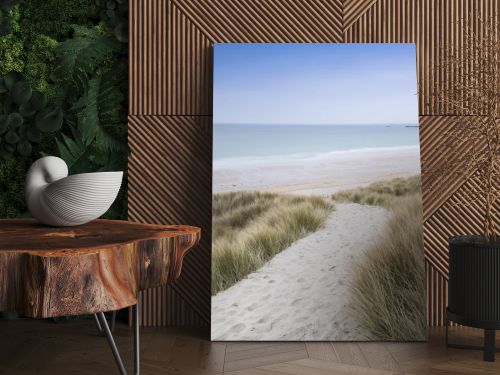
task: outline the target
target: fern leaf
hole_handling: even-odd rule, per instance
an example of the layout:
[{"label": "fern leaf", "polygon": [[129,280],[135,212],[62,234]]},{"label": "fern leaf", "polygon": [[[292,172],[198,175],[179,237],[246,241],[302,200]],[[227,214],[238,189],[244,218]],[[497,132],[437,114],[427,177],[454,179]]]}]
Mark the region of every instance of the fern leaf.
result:
[{"label": "fern leaf", "polygon": [[72,109],[77,111],[78,119],[78,129],[81,134],[83,143],[87,145],[91,143],[96,137],[99,125],[98,102],[100,78],[94,78],[89,81],[87,86],[86,91],[82,97],[74,103]]},{"label": "fern leaf", "polygon": [[87,88],[83,96],[71,108],[77,112],[78,120],[78,129],[82,137],[82,141],[87,145],[95,142],[97,148],[105,152],[123,151],[127,149],[124,142],[115,135],[118,134],[124,134],[123,128],[126,126],[121,119],[119,112],[124,98],[113,77],[109,72],[101,76],[93,78],[88,82]]},{"label": "fern leaf", "polygon": [[56,139],[56,143],[59,153],[60,157],[65,161],[68,166],[69,170],[73,173],[78,173],[88,171],[90,171],[92,168],[89,161],[86,156],[88,151],[88,147],[78,140],[77,136],[75,140],[63,134],[61,134],[60,139]]},{"label": "fern leaf", "polygon": [[83,91],[88,78],[96,69],[111,57],[114,52],[118,51],[121,47],[120,43],[110,35],[103,35],[92,29],[81,26],[73,25],[75,32],[75,37],[67,40],[63,42],[57,47],[56,52],[59,57],[57,65],[53,74],[63,81],[71,81],[73,85],[79,92]]}]

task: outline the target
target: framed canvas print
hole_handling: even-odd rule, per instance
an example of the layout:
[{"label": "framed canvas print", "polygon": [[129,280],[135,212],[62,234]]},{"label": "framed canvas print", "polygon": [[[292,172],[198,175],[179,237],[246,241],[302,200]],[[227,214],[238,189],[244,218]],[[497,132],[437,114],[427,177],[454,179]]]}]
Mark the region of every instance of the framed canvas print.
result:
[{"label": "framed canvas print", "polygon": [[417,341],[426,339],[426,305],[422,231],[418,113],[415,46],[411,44],[215,44],[214,54],[213,180],[212,233],[212,340],[268,340]]}]

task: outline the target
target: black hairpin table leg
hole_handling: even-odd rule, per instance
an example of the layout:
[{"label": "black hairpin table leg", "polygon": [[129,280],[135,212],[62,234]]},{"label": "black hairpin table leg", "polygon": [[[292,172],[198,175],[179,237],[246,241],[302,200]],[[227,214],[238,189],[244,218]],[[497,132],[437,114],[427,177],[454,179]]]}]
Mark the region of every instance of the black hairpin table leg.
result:
[{"label": "black hairpin table leg", "polygon": [[[105,337],[106,337],[112,351],[112,353],[121,375],[128,375],[124,365],[118,349],[114,340],[113,335],[108,324],[104,313],[100,312],[95,314],[96,323],[98,326],[98,330],[104,332]],[[140,375],[140,357],[139,326],[139,322],[138,303],[132,307],[133,315],[134,343],[134,375]]]},{"label": "black hairpin table leg", "polygon": [[[105,334],[105,333],[102,327],[96,314],[94,314],[94,318],[99,335],[103,336],[104,338]],[[111,325],[110,329],[111,333],[114,333],[116,322],[116,311],[113,311],[111,317],[110,322],[111,320]]]}]

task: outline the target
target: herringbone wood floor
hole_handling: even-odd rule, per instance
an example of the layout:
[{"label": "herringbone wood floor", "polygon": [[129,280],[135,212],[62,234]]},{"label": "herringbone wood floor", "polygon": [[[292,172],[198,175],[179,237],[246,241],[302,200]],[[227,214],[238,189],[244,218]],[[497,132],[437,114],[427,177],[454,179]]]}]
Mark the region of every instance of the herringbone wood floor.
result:
[{"label": "herringbone wood floor", "polygon": [[[215,374],[242,375],[293,375],[362,374],[500,374],[500,363],[482,362],[482,352],[445,348],[443,328],[430,330],[430,339],[428,343],[330,343],[326,342],[308,343],[297,342],[285,343],[264,342],[260,343],[212,343],[205,339],[207,332],[163,328],[159,329],[142,329],[141,343],[142,347],[142,375],[170,374],[183,375]],[[92,320],[55,324],[49,321],[20,320],[10,322],[0,321],[0,374],[25,375],[29,374],[58,375],[117,374],[110,350],[104,338],[98,336]],[[131,331],[126,325],[118,323],[116,333],[117,343],[129,368],[131,364]],[[451,338],[456,342],[481,345],[481,332],[471,329],[451,328]]]}]

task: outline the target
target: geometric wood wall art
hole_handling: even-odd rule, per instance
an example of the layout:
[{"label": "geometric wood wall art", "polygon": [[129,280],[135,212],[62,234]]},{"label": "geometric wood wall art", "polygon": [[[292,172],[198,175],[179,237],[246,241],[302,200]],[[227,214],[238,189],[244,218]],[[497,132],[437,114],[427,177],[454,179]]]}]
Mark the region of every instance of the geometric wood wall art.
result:
[{"label": "geometric wood wall art", "polygon": [[[172,286],[142,293],[142,324],[147,325],[208,325],[210,321],[210,276],[212,100],[212,45],[217,42],[376,43],[416,43],[422,160],[430,163],[438,154],[434,147],[442,136],[450,110],[424,98],[437,90],[447,78],[442,73],[432,74],[445,46],[460,49],[464,42],[463,24],[469,16],[499,17],[500,2],[488,0],[317,0],[130,0],[129,135],[130,154],[129,165],[129,218],[133,220],[166,224],[183,223],[202,227],[202,239],[198,249],[187,256],[181,278]],[[456,202],[465,199],[475,182],[473,176],[466,181],[448,181],[446,191],[424,193],[424,241],[428,290],[428,319],[430,325],[442,325],[447,299],[447,237],[453,234],[477,232],[480,225],[481,205],[457,206]],[[478,24],[471,27],[480,32]]]}]

